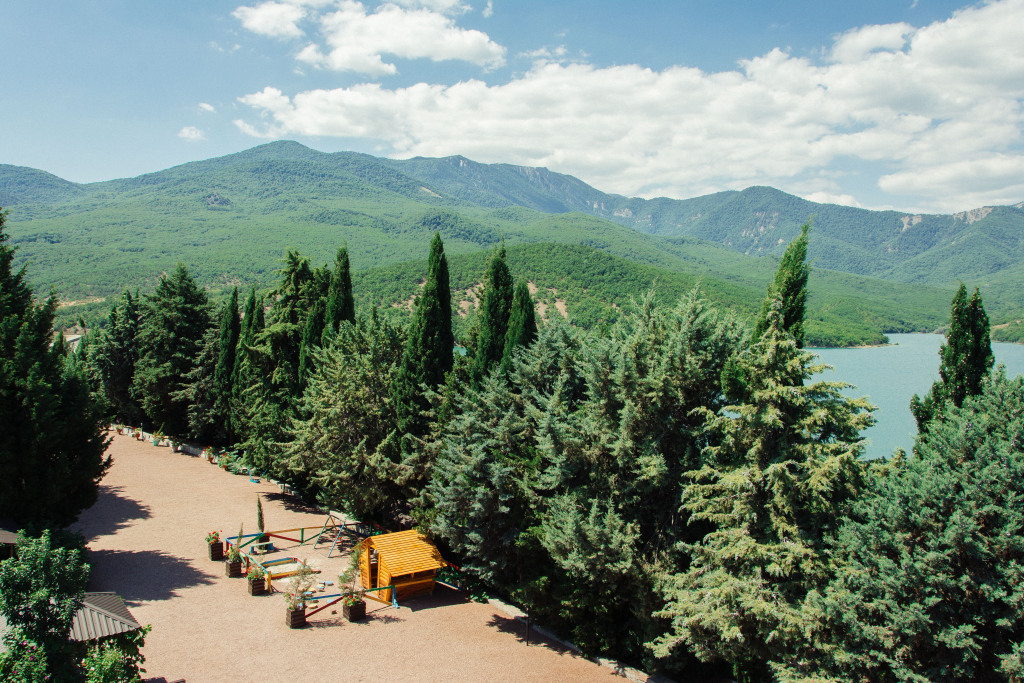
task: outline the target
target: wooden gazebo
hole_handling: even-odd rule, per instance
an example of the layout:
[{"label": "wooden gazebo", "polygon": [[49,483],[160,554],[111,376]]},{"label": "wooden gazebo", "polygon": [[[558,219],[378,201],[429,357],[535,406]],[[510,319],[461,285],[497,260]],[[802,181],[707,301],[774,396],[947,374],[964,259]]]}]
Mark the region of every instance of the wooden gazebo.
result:
[{"label": "wooden gazebo", "polygon": [[[435,585],[437,570],[447,565],[437,549],[424,535],[413,530],[368,537],[361,542],[360,573],[362,588],[374,588],[393,586],[399,600],[422,593],[432,593]],[[391,603],[392,599],[392,590],[369,592],[366,596]]]}]

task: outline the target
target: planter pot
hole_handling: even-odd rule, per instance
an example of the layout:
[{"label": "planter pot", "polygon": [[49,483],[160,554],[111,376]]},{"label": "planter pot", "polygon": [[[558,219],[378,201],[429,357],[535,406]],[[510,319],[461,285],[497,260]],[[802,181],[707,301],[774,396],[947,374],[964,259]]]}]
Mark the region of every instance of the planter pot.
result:
[{"label": "planter pot", "polygon": [[300,628],[306,626],[305,611],[305,606],[293,610],[286,608],[286,622],[290,628]]},{"label": "planter pot", "polygon": [[157,438],[152,438],[152,445],[154,446],[158,446],[161,444],[161,440]]},{"label": "planter pot", "polygon": [[351,622],[359,621],[365,618],[366,614],[366,605],[365,601],[361,601],[353,605],[343,604],[343,615]]},{"label": "planter pot", "polygon": [[172,452],[176,452],[174,453],[180,452],[180,447],[178,443],[176,442],[171,442],[171,446]]},{"label": "planter pot", "polygon": [[209,559],[212,561],[220,561],[224,559],[223,547],[223,543],[219,541],[208,543]]},{"label": "planter pot", "polygon": [[252,578],[247,578],[248,590],[249,594],[254,596],[266,594],[266,577]]},{"label": "planter pot", "polygon": [[242,575],[242,560],[232,561],[224,560],[226,577],[232,578],[241,577]]}]

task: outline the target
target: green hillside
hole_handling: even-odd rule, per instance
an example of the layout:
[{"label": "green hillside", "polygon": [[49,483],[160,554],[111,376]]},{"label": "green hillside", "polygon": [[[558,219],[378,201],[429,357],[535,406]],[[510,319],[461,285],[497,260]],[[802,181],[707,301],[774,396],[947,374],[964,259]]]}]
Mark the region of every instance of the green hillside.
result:
[{"label": "green hillside", "polygon": [[[98,302],[129,288],[149,291],[159,276],[181,262],[216,295],[232,285],[269,287],[286,249],[295,248],[317,265],[331,261],[339,244],[347,244],[354,269],[363,275],[376,301],[388,304],[412,297],[429,239],[438,230],[466,288],[482,273],[486,255],[503,237],[510,248],[510,263],[539,287],[538,296],[564,307],[578,324],[592,325],[611,318],[633,296],[653,285],[661,297],[675,298],[698,283],[711,297],[746,314],[755,309],[776,266],[775,258],[751,255],[692,236],[648,234],[582,211],[550,213],[599,201],[602,194],[575,179],[539,169],[475,164],[464,159],[392,161],[354,153],[323,154],[291,142],[276,142],[228,156],[188,164],[134,178],[79,185],[33,169],[0,166],[0,184],[9,214],[8,228],[21,262],[27,262],[36,292],[55,291],[62,300],[87,303],[62,310],[66,320],[105,308]],[[946,289],[899,285],[821,270],[812,278],[809,333],[823,343],[878,343],[882,331],[931,330],[943,323],[950,294]],[[814,248],[827,252],[841,248],[824,226],[813,233],[811,262],[818,267],[829,263]],[[429,181],[405,172],[442,167],[448,172]],[[575,197],[572,206],[551,203],[558,194]],[[457,182],[467,168],[473,171],[474,183]],[[717,195],[699,200],[711,207]]]}]

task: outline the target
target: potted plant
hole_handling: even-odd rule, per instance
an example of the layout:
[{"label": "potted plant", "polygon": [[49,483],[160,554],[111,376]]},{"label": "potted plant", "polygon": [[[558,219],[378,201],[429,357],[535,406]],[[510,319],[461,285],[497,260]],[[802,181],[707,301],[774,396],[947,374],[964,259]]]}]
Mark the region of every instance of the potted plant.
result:
[{"label": "potted plant", "polygon": [[262,595],[267,593],[267,583],[266,572],[262,566],[251,562],[247,576],[248,591],[250,595]]},{"label": "potted plant", "polygon": [[171,451],[176,453],[180,451],[180,443],[176,440],[171,438],[170,443]]},{"label": "potted plant", "polygon": [[359,621],[365,618],[366,612],[366,604],[364,598],[366,591],[356,587],[356,582],[360,575],[360,560],[362,552],[362,544],[357,544],[351,553],[349,566],[338,578],[338,583],[343,593],[342,601],[343,615],[351,622]]},{"label": "potted plant", "polygon": [[152,443],[155,447],[161,445],[164,436],[162,431],[163,425],[160,426],[151,436]]},{"label": "potted plant", "polygon": [[242,540],[243,530],[241,525],[236,543],[230,545],[228,549],[227,557],[225,561],[225,573],[229,578],[242,577],[242,558],[240,548]]},{"label": "potted plant", "polygon": [[143,439],[143,430],[140,428],[136,428],[135,431],[135,438],[140,441],[144,440]]},{"label": "potted plant", "polygon": [[290,628],[299,628],[305,626],[305,609],[306,593],[315,585],[315,578],[311,569],[305,563],[298,573],[288,581],[285,593],[286,607],[286,622]]},{"label": "potted plant", "polygon": [[224,559],[223,544],[219,536],[219,531],[212,531],[207,534],[206,539],[208,544],[209,558],[212,561],[219,561]]}]

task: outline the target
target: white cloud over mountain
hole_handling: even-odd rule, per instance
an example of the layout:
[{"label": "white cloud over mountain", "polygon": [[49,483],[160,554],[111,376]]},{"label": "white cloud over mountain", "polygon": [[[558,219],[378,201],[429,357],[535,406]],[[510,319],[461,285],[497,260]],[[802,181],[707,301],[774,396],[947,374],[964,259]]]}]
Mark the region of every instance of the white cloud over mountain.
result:
[{"label": "white cloud over mountain", "polygon": [[[238,119],[236,125],[250,135],[270,138],[297,135],[357,137],[375,140],[383,153],[395,156],[462,154],[474,159],[544,166],[579,176],[602,190],[630,195],[683,197],[753,184],[770,184],[811,196],[857,199],[842,183],[847,161],[882,167],[876,185],[884,192],[905,195],[930,210],[956,211],[984,204],[1017,202],[1024,194],[1024,0],[1005,0],[962,9],[945,21],[919,27],[903,24],[865,26],[838,35],[820,62],[776,50],[740,63],[735,70],[710,73],[681,65],[657,71],[633,64],[605,67],[544,61],[496,85],[477,80],[390,88],[374,83],[286,94],[272,85],[238,99],[261,115],[258,121]],[[501,65],[505,51],[482,32],[459,29],[453,17],[461,4],[437,0],[384,5],[370,13],[358,2],[344,1],[316,19],[326,47],[311,43],[298,54],[300,60],[326,68],[381,75],[395,72],[386,57],[462,60],[483,66]]]}]

